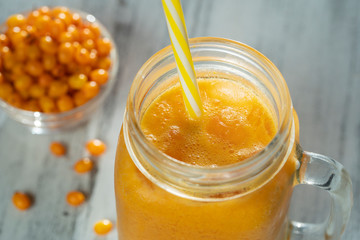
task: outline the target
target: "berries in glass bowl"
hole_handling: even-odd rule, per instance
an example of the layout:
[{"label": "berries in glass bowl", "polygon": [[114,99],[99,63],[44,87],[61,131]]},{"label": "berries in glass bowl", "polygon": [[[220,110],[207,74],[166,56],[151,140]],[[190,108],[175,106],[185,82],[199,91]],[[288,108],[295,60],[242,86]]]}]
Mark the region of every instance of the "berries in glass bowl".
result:
[{"label": "berries in glass bowl", "polygon": [[114,82],[117,69],[117,57],[115,44],[105,27],[91,15],[77,10],[71,10],[65,7],[42,7],[24,14],[17,14],[10,16],[4,24],[0,26],[0,107],[12,118],[30,127],[34,133],[42,133],[73,126],[87,119],[91,113],[98,107],[109,92]]}]

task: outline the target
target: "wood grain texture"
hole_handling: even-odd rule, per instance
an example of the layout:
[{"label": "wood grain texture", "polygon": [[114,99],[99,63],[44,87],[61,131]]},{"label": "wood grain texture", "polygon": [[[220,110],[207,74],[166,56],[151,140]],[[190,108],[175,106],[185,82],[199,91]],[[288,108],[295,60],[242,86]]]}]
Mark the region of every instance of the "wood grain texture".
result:
[{"label": "wood grain texture", "polygon": [[[91,13],[107,26],[116,41],[120,58],[118,80],[106,102],[87,124],[70,131],[49,135],[35,136],[0,112],[0,240],[103,239],[116,240],[116,230],[103,238],[96,237],[92,230],[93,223],[101,218],[109,218],[115,222],[116,218],[113,185],[113,168],[117,139],[120,129],[128,90],[137,71],[150,56],[170,43],[160,1],[152,0],[61,0],[50,1],[0,0],[0,23],[11,14],[43,5],[64,5]],[[262,52],[277,65],[287,81],[295,107],[299,115],[301,140],[304,149],[321,153],[335,158],[347,168],[353,181],[354,205],[350,221],[342,239],[351,240],[360,238],[360,149],[360,0],[319,0],[315,1],[257,0],[226,0],[222,1],[206,0],[183,0],[183,8],[190,37],[207,36],[225,37],[246,43]],[[324,219],[329,207],[329,200],[326,194],[307,187],[300,187],[295,190],[290,216],[296,220],[318,222]],[[108,151],[97,160],[97,169],[90,174],[78,175],[73,172],[72,166],[76,160],[87,154],[84,149],[85,141],[95,137],[102,139],[108,144]],[[19,212],[12,206],[11,197],[15,190],[29,191],[35,195],[35,205],[28,212]],[[74,189],[84,190],[88,198],[87,203],[78,208],[69,207],[65,201],[66,192]],[[66,157],[56,159],[48,151],[49,142],[59,140],[67,143],[69,151]]]}]

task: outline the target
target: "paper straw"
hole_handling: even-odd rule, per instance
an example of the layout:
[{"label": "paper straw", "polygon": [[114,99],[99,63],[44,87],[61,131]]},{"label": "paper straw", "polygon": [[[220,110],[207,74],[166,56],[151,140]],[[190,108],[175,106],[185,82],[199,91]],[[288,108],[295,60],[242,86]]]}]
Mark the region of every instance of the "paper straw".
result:
[{"label": "paper straw", "polygon": [[182,88],[183,95],[186,108],[192,118],[195,118],[201,116],[202,110],[202,104],[199,92],[198,86],[195,75],[194,67],[190,51],[185,23],[182,8],[179,0],[162,0],[162,2],[166,18],[167,25],[174,54],[179,77]]}]

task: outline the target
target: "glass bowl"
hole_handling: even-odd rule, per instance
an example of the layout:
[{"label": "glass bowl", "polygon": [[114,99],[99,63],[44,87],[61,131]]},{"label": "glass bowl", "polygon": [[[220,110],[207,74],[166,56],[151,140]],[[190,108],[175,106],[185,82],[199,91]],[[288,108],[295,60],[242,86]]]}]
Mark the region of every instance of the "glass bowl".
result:
[{"label": "glass bowl", "polygon": [[[108,70],[109,76],[108,81],[103,87],[102,85],[99,94],[84,104],[66,112],[58,113],[48,113],[28,111],[17,108],[9,104],[0,98],[0,110],[6,113],[9,117],[25,126],[34,134],[44,134],[58,131],[74,127],[88,120],[89,118],[102,103],[111,90],[117,78],[118,64],[118,59],[116,45],[108,30],[92,15],[88,13],[74,9],[68,8],[71,12],[79,14],[83,21],[97,24],[101,31],[101,36],[109,39],[112,45],[112,49],[109,56],[112,63],[110,69]],[[6,28],[6,24],[4,23],[0,25],[0,32],[5,32]],[[25,15],[29,12],[22,12]]]}]

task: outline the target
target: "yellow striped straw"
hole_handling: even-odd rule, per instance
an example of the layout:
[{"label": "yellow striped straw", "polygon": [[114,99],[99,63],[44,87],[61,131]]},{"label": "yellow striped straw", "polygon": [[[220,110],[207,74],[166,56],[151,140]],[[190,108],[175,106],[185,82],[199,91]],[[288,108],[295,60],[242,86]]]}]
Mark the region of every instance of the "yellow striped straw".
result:
[{"label": "yellow striped straw", "polygon": [[186,108],[193,119],[200,116],[202,112],[202,104],[199,92],[198,86],[195,75],[194,67],[190,51],[185,23],[182,9],[181,5],[180,0],[162,0],[162,2],[166,18],[167,25],[174,54],[180,81],[183,91],[184,100]]}]

